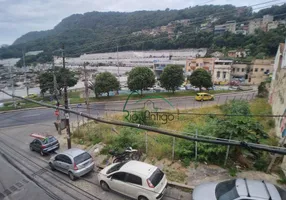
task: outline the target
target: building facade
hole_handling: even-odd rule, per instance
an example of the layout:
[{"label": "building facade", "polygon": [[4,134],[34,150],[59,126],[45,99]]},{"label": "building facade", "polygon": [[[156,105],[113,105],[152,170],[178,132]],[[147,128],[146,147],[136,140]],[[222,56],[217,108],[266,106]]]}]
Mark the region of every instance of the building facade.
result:
[{"label": "building facade", "polygon": [[214,61],[217,59],[213,58],[194,58],[192,59],[187,59],[185,69],[186,73],[190,74],[195,70],[199,68],[202,68],[212,73],[214,68]]},{"label": "building facade", "polygon": [[213,82],[216,85],[222,85],[229,84],[229,83],[231,79],[231,74],[233,61],[231,60],[215,60],[214,68],[212,76]]},{"label": "building facade", "polygon": [[247,75],[250,67],[248,64],[235,64],[237,63],[233,64],[232,69],[232,78],[247,79]]},{"label": "building facade", "polygon": [[257,85],[266,80],[273,71],[273,67],[274,61],[271,59],[256,59],[251,63],[250,67],[250,71],[248,75],[248,83],[252,84]]}]

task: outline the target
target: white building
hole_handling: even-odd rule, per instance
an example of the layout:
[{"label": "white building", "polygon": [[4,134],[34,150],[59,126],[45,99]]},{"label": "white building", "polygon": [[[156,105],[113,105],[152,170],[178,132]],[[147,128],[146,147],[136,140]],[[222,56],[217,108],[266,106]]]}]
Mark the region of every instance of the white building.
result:
[{"label": "white building", "polygon": [[231,60],[216,60],[214,65],[213,76],[213,83],[219,85],[224,85],[229,83],[231,78],[231,73],[233,61]]}]

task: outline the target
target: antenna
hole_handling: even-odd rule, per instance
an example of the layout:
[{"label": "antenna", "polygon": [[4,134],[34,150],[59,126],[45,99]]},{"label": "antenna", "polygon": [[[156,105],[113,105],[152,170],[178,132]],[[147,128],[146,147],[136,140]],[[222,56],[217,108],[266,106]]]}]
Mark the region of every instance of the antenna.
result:
[{"label": "antenna", "polygon": [[247,191],[247,197],[250,197],[249,189],[248,186],[246,178],[244,179]]},{"label": "antenna", "polygon": [[266,189],[268,196],[269,194],[269,199],[267,200],[272,200],[269,190],[267,186],[267,185],[263,179],[262,182],[264,185]]}]

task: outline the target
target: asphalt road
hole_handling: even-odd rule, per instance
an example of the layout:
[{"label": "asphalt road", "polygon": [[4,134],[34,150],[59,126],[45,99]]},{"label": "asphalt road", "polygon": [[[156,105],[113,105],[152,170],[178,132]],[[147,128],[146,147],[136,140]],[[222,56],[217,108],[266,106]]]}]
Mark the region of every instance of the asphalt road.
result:
[{"label": "asphalt road", "polygon": [[11,199],[16,200],[29,199],[33,199],[52,200],[52,198],[46,194],[46,192],[32,181],[30,180],[12,165],[7,161],[5,157],[1,154],[0,155],[0,199]]},{"label": "asphalt road", "polygon": [[[194,100],[194,97],[185,97],[168,99],[166,100],[159,97],[155,99],[147,100],[146,99],[139,101],[130,101],[126,103],[125,101],[115,102],[109,102],[95,103],[91,104],[90,109],[90,114],[94,116],[104,116],[105,112],[113,114],[111,113],[123,112],[123,108],[129,111],[136,109],[144,108],[145,106],[156,109],[161,110],[171,110],[176,108],[180,110],[190,108],[195,108],[205,106],[216,105],[225,103],[228,100],[237,99],[241,99],[250,100],[254,98],[256,92],[253,91],[243,92],[228,94],[221,94],[215,95],[215,101],[209,101],[199,102]],[[25,110],[13,112],[9,112],[0,114],[0,128],[31,124],[45,124],[52,125],[56,121],[56,117],[53,109],[35,109],[31,110]],[[71,113],[70,120],[74,122],[77,118],[76,115],[72,114]],[[85,108],[78,108],[79,112],[87,112]],[[71,109],[77,110],[77,109],[74,105]],[[62,112],[62,117],[64,117]]]},{"label": "asphalt road", "polygon": [[[74,182],[70,180],[65,174],[50,171],[47,163],[51,155],[42,158],[38,153],[29,151],[29,143],[33,140],[28,134],[35,132],[47,133],[57,135],[53,122],[56,120],[53,109],[34,109],[3,113],[0,114],[0,153],[5,154],[5,159],[0,155],[0,200],[5,199],[15,200],[20,199],[51,199],[50,195],[55,199],[70,199],[81,200],[90,199],[117,200],[130,199],[114,192],[105,192],[101,189],[97,180],[98,168],[93,172]],[[172,99],[167,101],[160,99],[149,101],[131,101],[127,103],[126,109],[131,110],[146,106],[146,105],[164,110],[179,108],[179,109],[197,107],[224,103],[226,100],[235,99],[250,99],[254,97],[253,92],[245,92],[245,93],[217,95],[215,101],[203,102],[196,102],[193,97],[187,97]],[[104,103],[91,104],[91,115],[98,116],[104,116],[105,112],[122,112],[125,102],[108,102]],[[169,187],[163,200],[170,200],[191,199],[191,193],[186,191],[182,191],[175,188]],[[78,118],[74,115],[69,116],[72,122]],[[77,110],[81,112],[87,112],[82,107]],[[33,177],[26,184],[27,176]],[[10,161],[14,164],[8,163],[6,157]],[[4,199],[1,194],[6,194]],[[62,150],[66,147],[62,146]]]},{"label": "asphalt road", "polygon": [[[35,132],[41,130],[41,132],[57,135],[53,126],[45,124],[32,124],[6,128],[0,128],[0,151],[16,164],[16,166],[32,177],[38,183],[44,186],[50,190],[52,194],[62,199],[67,200],[73,199],[78,200],[94,199],[109,200],[131,200],[127,197],[114,192],[105,192],[100,187],[97,178],[98,169],[96,167],[94,171],[75,181],[71,181],[68,176],[59,172],[50,170],[48,166],[48,161],[52,155],[48,155],[44,157],[40,156],[40,154],[29,150],[29,144],[33,139],[28,135],[32,132]],[[191,200],[191,193],[182,191],[176,188],[168,187],[166,194],[163,200],[181,200],[186,199]],[[11,171],[5,171],[5,174],[0,173],[0,180],[10,187],[15,181],[22,180],[21,176],[18,176],[18,179],[15,179]],[[22,199],[27,199],[31,200],[36,199],[43,199],[41,198],[19,198]],[[10,200],[18,199],[9,195]],[[65,148],[63,144],[61,151]],[[0,166],[3,166],[0,160]],[[25,184],[22,188],[26,188]]]}]

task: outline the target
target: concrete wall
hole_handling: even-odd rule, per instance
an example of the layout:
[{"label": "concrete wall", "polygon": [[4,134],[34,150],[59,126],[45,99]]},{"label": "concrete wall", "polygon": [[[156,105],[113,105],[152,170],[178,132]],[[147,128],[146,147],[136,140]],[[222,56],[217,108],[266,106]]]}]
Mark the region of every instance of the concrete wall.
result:
[{"label": "concrete wall", "polygon": [[[286,62],[282,62],[286,59],[286,49],[284,45],[285,44],[280,44],[275,59],[274,68],[274,72],[272,78],[271,86],[269,94],[269,102],[272,106],[272,111],[273,115],[283,115],[283,117],[276,117],[275,120],[275,132],[277,137],[282,139],[279,141],[281,142],[283,137],[286,137]],[[286,156],[284,156],[283,162],[281,166],[281,167],[285,174],[286,174]],[[283,146],[286,147],[286,145]]]}]

